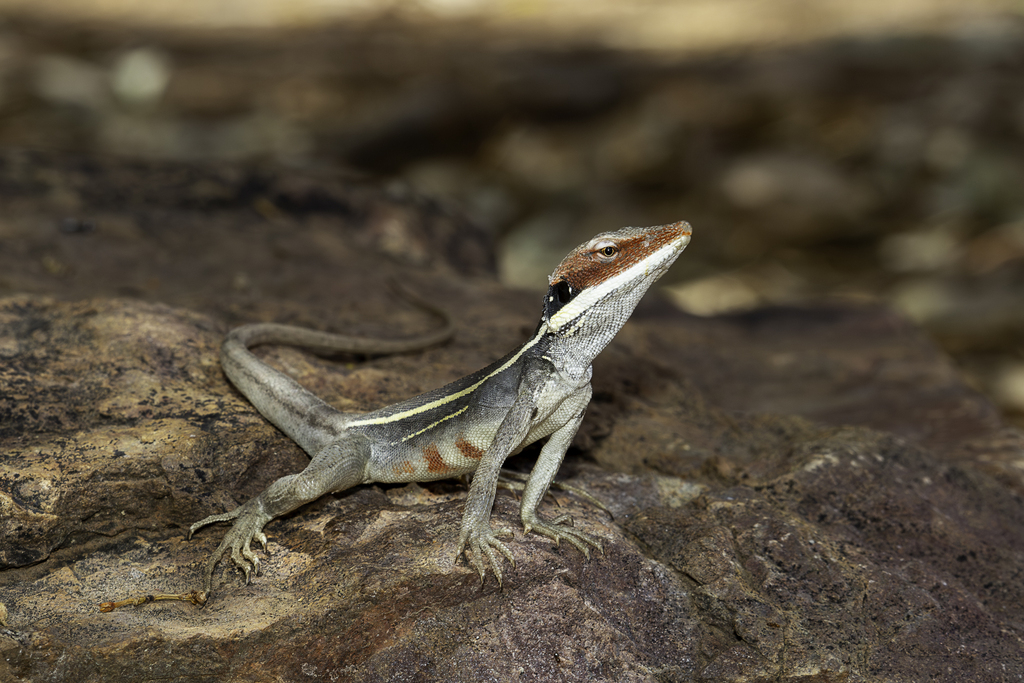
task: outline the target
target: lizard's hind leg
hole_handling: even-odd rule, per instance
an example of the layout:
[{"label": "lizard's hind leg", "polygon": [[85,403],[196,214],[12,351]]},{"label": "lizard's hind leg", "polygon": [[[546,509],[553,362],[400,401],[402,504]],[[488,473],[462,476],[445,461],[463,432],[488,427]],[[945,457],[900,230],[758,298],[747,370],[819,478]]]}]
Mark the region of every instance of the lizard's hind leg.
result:
[{"label": "lizard's hind leg", "polygon": [[262,529],[268,522],[322,496],[326,493],[348,489],[363,482],[365,466],[369,456],[369,443],[360,436],[333,443],[319,451],[307,467],[300,473],[286,476],[277,480],[255,498],[229,512],[209,516],[191,525],[188,537],[207,524],[223,521],[237,520],[204,566],[204,590],[211,595],[213,571],[225,553],[229,552],[233,563],[243,571],[246,585],[260,570],[260,560],[250,546],[254,539],[265,549],[268,541]]}]

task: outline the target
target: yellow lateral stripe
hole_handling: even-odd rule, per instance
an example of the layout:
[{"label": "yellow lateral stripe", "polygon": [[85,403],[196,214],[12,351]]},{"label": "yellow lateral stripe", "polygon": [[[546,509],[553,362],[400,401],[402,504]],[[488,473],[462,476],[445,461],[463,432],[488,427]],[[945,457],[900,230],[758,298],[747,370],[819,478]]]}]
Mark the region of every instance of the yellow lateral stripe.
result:
[{"label": "yellow lateral stripe", "polygon": [[393,445],[413,438],[435,427],[445,421],[453,418],[461,414],[467,410],[469,406],[467,404],[457,411],[447,415],[418,431],[403,437],[399,442],[393,442]]},{"label": "yellow lateral stripe", "polygon": [[452,393],[434,401],[403,412],[394,414],[379,418],[364,420],[357,420],[349,423],[349,427],[358,426],[384,424],[397,422],[412,416],[434,409],[471,393],[492,377],[496,376],[516,363],[523,353],[537,343],[543,335],[543,331],[539,331],[537,335],[528,342],[512,357],[503,365],[474,384],[460,391]]}]

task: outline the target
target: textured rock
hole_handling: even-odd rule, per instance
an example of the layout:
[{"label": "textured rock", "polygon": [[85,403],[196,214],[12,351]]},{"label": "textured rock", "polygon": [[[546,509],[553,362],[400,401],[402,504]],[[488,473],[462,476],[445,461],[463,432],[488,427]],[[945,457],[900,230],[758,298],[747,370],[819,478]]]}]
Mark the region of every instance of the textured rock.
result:
[{"label": "textured rock", "polygon": [[[1013,680],[1023,675],[1024,591],[1017,576],[1024,557],[1024,437],[1001,426],[991,405],[963,385],[947,359],[909,324],[881,309],[771,309],[719,319],[693,319],[651,298],[600,359],[595,370],[595,400],[561,475],[605,501],[612,516],[559,491],[542,508],[571,512],[580,527],[603,538],[606,550],[587,559],[574,549],[521,533],[512,494],[497,496],[494,524],[516,532],[504,585],[485,581],[453,556],[465,488],[456,482],[363,487],[323,498],[268,526],[270,545],[261,576],[245,588],[233,568],[217,570],[218,595],[204,608],[167,601],[99,613],[101,601],[198,589],[202,564],[225,530],[211,527],[185,543],[184,530],[194,520],[248,499],[277,477],[303,467],[306,455],[259,417],[223,378],[215,356],[223,331],[241,319],[280,319],[371,333],[411,333],[436,324],[383,287],[391,252],[376,242],[316,259],[316,246],[360,223],[352,218],[304,220],[281,210],[292,229],[272,234],[250,205],[228,205],[208,215],[164,205],[159,223],[138,234],[130,249],[107,255],[108,278],[80,278],[79,301],[58,280],[51,299],[36,259],[8,259],[4,278],[34,292],[0,299],[0,616],[0,680],[216,681],[390,680],[753,681]],[[376,359],[321,359],[299,350],[271,348],[259,352],[337,406],[362,410],[431,388],[499,356],[531,330],[539,301],[457,273],[432,256],[404,271],[453,311],[461,327],[453,343],[416,354]],[[182,272],[190,259],[254,274],[245,293],[192,279],[141,298],[115,298],[118,258],[127,263],[161,244],[163,256],[147,265],[154,279]],[[217,232],[197,250],[200,231],[177,239],[174,229],[203,221]],[[111,240],[109,214],[86,239]],[[261,266],[277,246],[278,270],[268,275]],[[145,213],[145,200],[121,207],[128,216]],[[510,464],[526,470],[535,451],[527,451]]]}]

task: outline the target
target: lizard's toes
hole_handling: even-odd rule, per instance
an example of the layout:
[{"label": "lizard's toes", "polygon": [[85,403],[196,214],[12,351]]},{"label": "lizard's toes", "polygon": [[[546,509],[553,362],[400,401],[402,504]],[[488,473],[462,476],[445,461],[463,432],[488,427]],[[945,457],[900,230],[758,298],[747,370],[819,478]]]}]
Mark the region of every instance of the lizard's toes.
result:
[{"label": "lizard's toes", "polygon": [[558,545],[561,540],[565,540],[576,548],[589,559],[589,546],[596,547],[599,551],[603,552],[601,541],[596,537],[574,528],[572,520],[568,515],[563,515],[551,521],[542,521],[537,515],[524,521],[524,527],[528,532],[533,531],[552,539]]},{"label": "lizard's toes", "polygon": [[260,561],[258,556],[251,550],[248,540],[241,548],[233,547],[231,556],[233,563],[242,570],[245,576],[245,582],[247,586],[253,576],[258,576],[260,571]]},{"label": "lizard's toes", "polygon": [[468,562],[480,575],[482,585],[485,580],[488,569],[493,572],[500,587],[503,579],[499,554],[505,557],[515,567],[514,558],[506,546],[496,537],[512,535],[508,530],[494,531],[488,527],[482,531],[478,530],[467,534],[465,538],[461,539],[459,547],[460,553],[465,552]]}]

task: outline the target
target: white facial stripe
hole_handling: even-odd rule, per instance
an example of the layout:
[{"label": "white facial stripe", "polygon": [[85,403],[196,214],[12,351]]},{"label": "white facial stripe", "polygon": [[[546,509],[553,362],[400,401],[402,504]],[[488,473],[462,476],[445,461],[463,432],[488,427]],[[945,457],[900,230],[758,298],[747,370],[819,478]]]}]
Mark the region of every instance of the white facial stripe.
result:
[{"label": "white facial stripe", "polygon": [[627,269],[600,283],[584,290],[549,319],[548,324],[551,331],[557,331],[564,325],[573,320],[612,291],[620,287],[628,281],[647,277],[651,270],[659,268],[666,261],[677,255],[690,240],[687,239],[673,241]]},{"label": "white facial stripe", "polygon": [[[416,407],[409,410],[382,417],[371,419],[357,420],[350,422],[348,426],[358,426],[382,424],[397,422],[407,418],[442,406],[456,400],[473,392],[488,380],[504,371],[516,363],[523,353],[537,343],[543,337],[543,330],[541,330],[504,364],[472,385],[462,390],[444,396],[434,401]],[[440,422],[455,415],[448,415],[437,422]],[[436,422],[427,429],[436,425]]]}]

